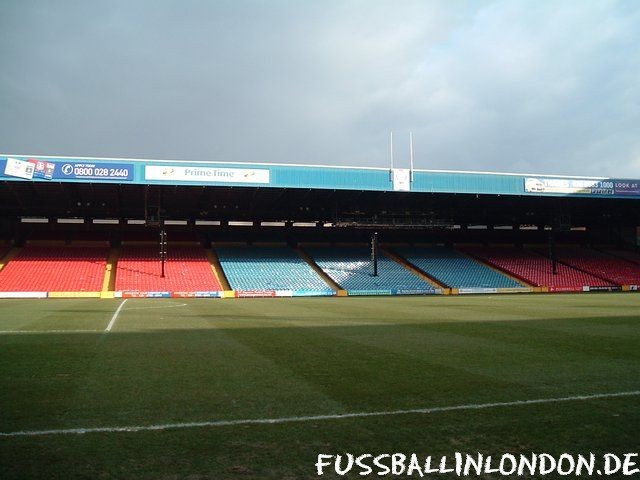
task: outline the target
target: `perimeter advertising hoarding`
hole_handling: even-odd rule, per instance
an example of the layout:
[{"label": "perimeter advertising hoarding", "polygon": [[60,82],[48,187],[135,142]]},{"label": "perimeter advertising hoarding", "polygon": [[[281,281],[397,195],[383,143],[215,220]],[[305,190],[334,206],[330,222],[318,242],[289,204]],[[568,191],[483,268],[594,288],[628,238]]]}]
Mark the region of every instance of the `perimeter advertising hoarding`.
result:
[{"label": "perimeter advertising hoarding", "polygon": [[541,178],[528,177],[524,179],[525,187],[525,192],[531,193],[572,194],[582,194],[603,196],[624,195],[640,195],[640,180],[619,179],[589,180],[585,179]]},{"label": "perimeter advertising hoarding", "polygon": [[185,181],[203,183],[237,183],[270,184],[270,171],[265,169],[227,168],[203,167],[183,166],[175,165],[163,166],[147,165],[145,168],[145,179],[148,180],[173,182],[174,181]]}]

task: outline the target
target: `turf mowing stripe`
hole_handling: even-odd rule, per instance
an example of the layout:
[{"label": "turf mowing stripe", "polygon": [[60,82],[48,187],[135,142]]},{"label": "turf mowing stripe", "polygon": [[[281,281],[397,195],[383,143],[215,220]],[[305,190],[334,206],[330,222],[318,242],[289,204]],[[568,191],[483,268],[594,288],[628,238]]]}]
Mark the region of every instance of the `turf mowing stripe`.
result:
[{"label": "turf mowing stripe", "polygon": [[589,394],[555,398],[524,400],[478,404],[470,404],[454,406],[388,411],[364,412],[307,416],[254,419],[220,420],[197,422],[161,424],[141,426],[96,427],[82,428],[20,431],[8,432],[0,432],[0,437],[13,437],[76,434],[154,431],[176,429],[271,424],[332,420],[413,414],[428,414],[457,411],[490,409],[490,408],[553,403],[636,396],[640,396],[640,391],[635,391],[595,394]]},{"label": "turf mowing stripe", "polygon": [[120,312],[127,300],[125,298],[116,310],[110,322],[107,327],[106,326],[105,332],[110,332],[112,328],[115,323]]}]

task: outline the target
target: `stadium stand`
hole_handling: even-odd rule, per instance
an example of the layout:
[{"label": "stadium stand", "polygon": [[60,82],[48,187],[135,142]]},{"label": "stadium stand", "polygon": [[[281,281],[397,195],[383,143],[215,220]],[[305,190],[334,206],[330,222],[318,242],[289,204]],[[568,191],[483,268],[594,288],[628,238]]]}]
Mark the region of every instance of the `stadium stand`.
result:
[{"label": "stadium stand", "polygon": [[556,249],[557,260],[576,268],[612,282],[618,285],[635,285],[640,284],[640,265],[634,264],[629,261],[611,256],[596,250],[582,248],[560,247]]},{"label": "stadium stand", "polygon": [[557,273],[553,274],[552,262],[548,258],[532,251],[510,247],[465,247],[463,251],[536,286],[543,286],[555,289],[578,290],[585,286],[613,286],[611,282],[606,281],[584,272],[579,271],[561,263],[557,263]]},{"label": "stadium stand", "polygon": [[379,275],[375,278],[373,274],[370,247],[308,247],[304,249],[311,256],[319,267],[340,286],[348,291],[385,290],[411,291],[422,290],[430,292],[436,291],[434,286],[416,275],[403,266],[397,263],[382,253],[379,255],[378,268]]},{"label": "stadium stand", "polygon": [[303,259],[292,249],[286,246],[225,246],[215,248],[221,265],[232,288],[236,290],[263,290],[267,291],[288,290],[303,290],[330,293],[334,292],[320,277],[307,262]]},{"label": "stadium stand", "polygon": [[169,245],[167,249],[168,257],[165,266],[165,278],[161,277],[161,267],[159,257],[158,246],[128,245],[124,244],[118,262],[115,283],[115,289],[125,291],[174,291],[178,292],[199,291],[216,291],[221,290],[220,283],[214,274],[204,249],[198,246],[183,246]]},{"label": "stadium stand", "polygon": [[635,264],[640,264],[640,254],[637,252],[627,250],[611,249],[603,250],[610,255],[626,260]]},{"label": "stadium stand", "polygon": [[401,247],[394,250],[411,263],[446,286],[454,288],[513,288],[524,287],[521,283],[482,264],[452,249],[443,247]]},{"label": "stadium stand", "polygon": [[0,291],[10,292],[33,291],[101,291],[107,257],[109,251],[109,247],[67,246],[25,246],[0,272]]}]

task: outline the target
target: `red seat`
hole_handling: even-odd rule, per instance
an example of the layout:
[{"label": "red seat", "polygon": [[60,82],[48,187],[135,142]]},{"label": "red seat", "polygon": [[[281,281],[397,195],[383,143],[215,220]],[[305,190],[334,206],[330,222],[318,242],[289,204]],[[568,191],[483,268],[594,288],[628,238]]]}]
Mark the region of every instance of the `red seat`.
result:
[{"label": "red seat", "polygon": [[557,271],[554,275],[551,260],[539,254],[527,250],[505,247],[472,247],[464,249],[469,253],[534,285],[539,286],[545,286],[562,289],[573,289],[578,290],[585,286],[613,286],[612,282],[603,280],[593,275],[579,271],[563,264],[557,264]]},{"label": "red seat", "polygon": [[634,264],[626,260],[614,257],[595,250],[576,248],[558,248],[556,253],[558,260],[602,278],[605,278],[618,285],[631,285],[640,284],[640,265]]},{"label": "red seat", "polygon": [[5,267],[0,273],[0,291],[101,291],[109,249],[104,247],[42,246],[25,246]]},{"label": "red seat", "polygon": [[223,289],[214,274],[204,249],[199,247],[169,246],[167,250],[168,256],[165,266],[165,278],[161,277],[161,266],[158,247],[136,246],[124,246],[118,261],[115,285],[115,290],[146,291],[183,291],[187,292],[200,291],[218,291]]}]

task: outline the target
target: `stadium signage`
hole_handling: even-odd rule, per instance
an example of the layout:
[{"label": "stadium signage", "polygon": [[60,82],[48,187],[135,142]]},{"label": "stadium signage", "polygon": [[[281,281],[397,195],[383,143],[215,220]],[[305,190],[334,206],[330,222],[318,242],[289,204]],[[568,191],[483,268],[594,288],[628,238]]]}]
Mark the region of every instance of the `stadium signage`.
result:
[{"label": "stadium signage", "polygon": [[493,294],[498,293],[498,289],[496,288],[459,288],[458,291],[459,294]]},{"label": "stadium signage", "polygon": [[582,194],[603,196],[622,195],[640,195],[640,181],[636,180],[613,179],[599,180],[575,179],[545,178],[539,178],[527,177],[525,180],[525,192],[532,193],[573,194]]},{"label": "stadium signage", "polygon": [[567,179],[551,178],[535,178],[527,177],[525,180],[525,192],[532,193],[574,194],[605,195],[614,195],[614,180],[608,180]]},{"label": "stadium signage", "polygon": [[402,169],[394,168],[392,172],[393,186],[393,191],[411,191],[411,171],[408,169]]},{"label": "stadium signage", "polygon": [[13,158],[7,158],[4,171],[5,175],[29,180],[33,178],[34,171],[33,166],[30,162],[25,161]]},{"label": "stadium signage", "polygon": [[348,295],[351,296],[375,296],[392,295],[394,291],[390,290],[348,290]]},{"label": "stadium signage", "polygon": [[233,295],[237,298],[250,298],[271,297],[276,297],[276,290],[236,290]]},{"label": "stadium signage", "polygon": [[636,180],[614,180],[614,191],[616,195],[640,195],[640,181]]},{"label": "stadium signage", "polygon": [[145,168],[145,179],[159,181],[185,181],[203,183],[237,183],[270,184],[270,171],[266,169],[224,168],[183,166],[163,166],[147,165]]},{"label": "stadium signage", "polygon": [[47,292],[37,292],[33,291],[25,292],[21,292],[15,291],[17,292],[0,292],[0,298],[47,298],[48,294]]},{"label": "stadium signage", "polygon": [[133,166],[128,164],[106,163],[99,163],[101,164],[91,163],[66,162],[62,164],[57,164],[53,174],[53,179],[63,180],[68,179],[97,180],[112,180],[129,181],[133,180]]},{"label": "stadium signage", "polygon": [[34,159],[22,160],[14,158],[7,158],[5,163],[4,174],[8,176],[30,180],[36,178],[51,179],[55,168],[55,163]]},{"label": "stadium signage", "polygon": [[3,172],[5,176],[19,178],[27,180],[41,179],[46,180],[108,180],[131,181],[135,178],[132,164],[112,163],[58,162],[32,158],[24,160],[8,157],[5,162]]}]

